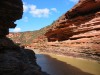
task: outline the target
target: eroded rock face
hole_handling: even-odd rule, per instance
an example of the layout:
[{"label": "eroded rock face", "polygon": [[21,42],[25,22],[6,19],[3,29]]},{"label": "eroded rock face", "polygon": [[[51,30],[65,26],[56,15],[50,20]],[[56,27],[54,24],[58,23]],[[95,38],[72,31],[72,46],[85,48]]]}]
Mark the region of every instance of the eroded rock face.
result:
[{"label": "eroded rock face", "polygon": [[[49,41],[54,41],[58,40],[59,41],[71,39],[76,39],[88,37],[100,36],[100,1],[96,0],[80,0],[78,4],[74,6],[74,7],[61,17],[60,18],[60,19],[55,22],[49,31],[45,34],[47,37]],[[92,31],[92,35],[91,33]]]},{"label": "eroded rock face", "polygon": [[23,5],[21,0],[0,0],[0,37],[4,37],[5,35],[9,34],[9,28],[15,28],[16,26],[16,24],[14,24],[15,21],[21,18],[22,18],[23,10]]},{"label": "eroded rock face", "polygon": [[76,5],[70,10],[65,14],[66,18],[70,19],[78,16],[82,16],[87,15],[91,13],[94,13],[100,10],[100,1],[98,0],[80,0],[78,4]]},{"label": "eroded rock face", "polygon": [[[82,57],[89,58],[87,57],[100,61],[100,0],[80,0],[78,4],[77,4],[70,10],[58,19],[52,26],[46,34],[45,34],[50,42],[55,41],[57,42],[56,45],[55,42],[54,42],[48,46],[50,46],[49,48],[46,44],[47,47],[41,46],[43,48],[40,48],[44,51],[52,52],[52,53],[61,54],[71,56],[78,57]],[[61,41],[59,42],[56,41]],[[45,48],[46,50],[43,49]]]},{"label": "eroded rock face", "polygon": [[2,51],[0,49],[0,75],[41,75],[41,68],[37,65],[36,61],[35,54],[32,50],[22,49],[15,49],[17,50],[13,49],[14,50],[8,49],[6,49]]},{"label": "eroded rock face", "polygon": [[6,37],[7,34],[9,34],[9,28],[13,28],[16,27],[16,24],[14,24],[15,21],[21,18],[22,18],[23,10],[23,5],[21,0],[0,0],[0,75],[43,75],[40,67],[37,65],[36,60],[35,54],[32,50],[26,49],[23,48],[25,47],[19,47],[17,43],[16,45],[13,41]]},{"label": "eroded rock face", "polygon": [[15,48],[19,47],[15,45],[11,40],[6,37],[7,34],[9,34],[9,28],[15,28],[16,26],[16,24],[14,23],[17,19],[18,20],[22,18],[23,10],[23,5],[22,0],[15,0],[17,1],[11,0],[0,0],[0,46],[1,50],[3,48],[11,48],[15,47],[13,48],[17,47]]}]

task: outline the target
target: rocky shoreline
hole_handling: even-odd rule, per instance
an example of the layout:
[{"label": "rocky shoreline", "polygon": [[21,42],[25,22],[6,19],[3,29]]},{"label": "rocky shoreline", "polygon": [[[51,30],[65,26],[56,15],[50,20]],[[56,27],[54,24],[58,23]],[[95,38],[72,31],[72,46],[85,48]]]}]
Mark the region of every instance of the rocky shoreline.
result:
[{"label": "rocky shoreline", "polygon": [[[29,48],[32,49],[34,51],[35,51],[36,54],[41,54],[54,55],[65,57],[78,59],[83,60],[87,60],[92,62],[96,62],[100,63],[100,58],[97,56],[89,56],[85,54],[81,55],[82,54],[76,55],[75,55],[71,53],[72,54],[68,53],[65,53],[53,51],[46,51],[48,50],[42,51],[44,50]],[[87,58],[87,56],[88,56],[88,57]]]},{"label": "rocky shoreline", "polygon": [[73,57],[77,58],[81,58],[91,60],[100,62],[100,56],[99,52],[100,54],[99,50],[97,50],[94,48],[91,49],[91,45],[90,48],[88,43],[88,45],[86,44],[83,45],[79,44],[74,44],[69,46],[69,44],[66,44],[65,41],[63,42],[53,42],[43,43],[45,44],[41,43],[43,44],[39,43],[41,44],[37,43],[37,45],[35,42],[35,46],[31,46],[30,48],[36,50],[40,52],[50,53],[60,55]]}]

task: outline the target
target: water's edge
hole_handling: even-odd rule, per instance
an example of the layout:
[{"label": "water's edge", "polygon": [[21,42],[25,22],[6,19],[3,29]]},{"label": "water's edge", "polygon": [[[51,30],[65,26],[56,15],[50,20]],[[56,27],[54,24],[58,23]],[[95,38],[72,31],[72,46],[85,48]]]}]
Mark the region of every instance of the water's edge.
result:
[{"label": "water's edge", "polygon": [[80,58],[68,57],[70,56],[57,55],[50,53],[44,52],[40,52],[36,50],[34,50],[36,54],[37,59],[37,63],[42,67],[42,70],[50,74],[51,75],[100,75],[99,71],[100,73],[100,63],[99,63],[95,61],[84,59]]}]

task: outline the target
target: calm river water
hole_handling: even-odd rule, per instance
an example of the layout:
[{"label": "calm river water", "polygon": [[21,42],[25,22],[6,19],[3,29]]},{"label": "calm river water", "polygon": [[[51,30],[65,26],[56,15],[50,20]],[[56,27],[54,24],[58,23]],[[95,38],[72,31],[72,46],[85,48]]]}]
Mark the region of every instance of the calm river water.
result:
[{"label": "calm river water", "polygon": [[66,57],[54,55],[36,54],[37,59],[37,63],[42,67],[42,71],[46,72],[48,75],[100,75],[100,64],[96,62],[92,62],[87,60],[78,59]]}]

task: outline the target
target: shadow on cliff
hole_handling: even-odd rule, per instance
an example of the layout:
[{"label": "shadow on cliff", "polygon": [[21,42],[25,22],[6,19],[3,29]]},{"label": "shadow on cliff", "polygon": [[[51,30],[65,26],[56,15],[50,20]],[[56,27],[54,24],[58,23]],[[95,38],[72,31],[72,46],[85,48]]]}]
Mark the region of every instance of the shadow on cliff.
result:
[{"label": "shadow on cliff", "polygon": [[49,55],[37,54],[36,57],[37,57],[37,61],[38,65],[40,65],[42,69],[42,70],[50,74],[51,75],[94,75],[89,73],[84,72],[81,70],[73,66],[71,66],[71,65],[64,62],[60,61],[55,58],[53,58],[50,56]]},{"label": "shadow on cliff", "polygon": [[2,38],[0,38],[0,75],[49,75],[46,73],[41,71],[41,67],[37,65],[39,64],[36,63],[36,59],[34,51],[33,51],[30,49],[26,49],[22,46],[19,46],[13,42],[13,41],[6,37]]}]

